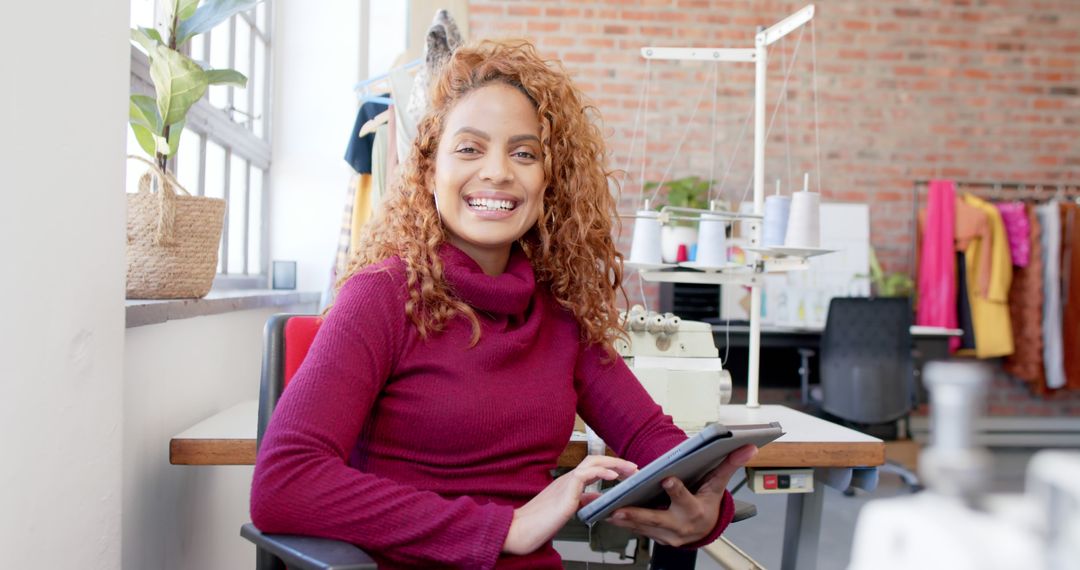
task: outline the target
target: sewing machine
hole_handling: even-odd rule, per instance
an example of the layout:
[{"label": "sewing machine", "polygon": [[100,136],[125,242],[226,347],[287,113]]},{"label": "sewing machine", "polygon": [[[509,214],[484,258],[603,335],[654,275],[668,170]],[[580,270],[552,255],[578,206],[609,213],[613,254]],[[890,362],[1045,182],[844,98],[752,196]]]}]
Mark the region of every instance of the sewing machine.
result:
[{"label": "sewing machine", "polygon": [[723,370],[710,324],[684,320],[670,313],[662,314],[646,311],[639,305],[623,315],[629,339],[618,339],[614,347],[655,401],[673,418],[675,423],[684,430],[699,430],[709,422],[719,421],[720,406],[731,401],[732,380],[729,373]]}]

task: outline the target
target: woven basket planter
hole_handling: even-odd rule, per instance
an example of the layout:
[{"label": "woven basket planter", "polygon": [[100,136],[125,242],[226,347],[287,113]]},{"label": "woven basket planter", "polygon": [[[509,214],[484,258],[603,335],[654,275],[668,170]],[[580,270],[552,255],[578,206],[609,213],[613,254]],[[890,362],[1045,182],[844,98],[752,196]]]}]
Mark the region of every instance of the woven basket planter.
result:
[{"label": "woven basket planter", "polygon": [[[223,199],[191,196],[172,175],[163,171],[156,165],[140,157],[131,156],[148,164],[150,168],[140,179],[138,193],[127,194],[127,267],[126,298],[131,299],[159,299],[202,298],[210,291],[216,271],[226,204]],[[158,191],[151,191],[153,179],[157,180]]]}]

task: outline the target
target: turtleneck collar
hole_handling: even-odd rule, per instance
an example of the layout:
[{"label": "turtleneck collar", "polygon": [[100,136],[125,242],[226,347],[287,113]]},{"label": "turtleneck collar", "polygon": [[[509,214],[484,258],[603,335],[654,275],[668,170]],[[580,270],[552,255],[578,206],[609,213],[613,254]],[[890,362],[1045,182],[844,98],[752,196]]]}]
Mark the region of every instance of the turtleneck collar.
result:
[{"label": "turtleneck collar", "polygon": [[443,260],[446,279],[453,292],[468,305],[492,315],[520,315],[526,311],[535,290],[535,277],[530,261],[522,249],[516,243],[512,248],[505,271],[499,276],[490,276],[485,274],[479,265],[463,251],[449,243],[443,243],[440,249],[440,256]]}]

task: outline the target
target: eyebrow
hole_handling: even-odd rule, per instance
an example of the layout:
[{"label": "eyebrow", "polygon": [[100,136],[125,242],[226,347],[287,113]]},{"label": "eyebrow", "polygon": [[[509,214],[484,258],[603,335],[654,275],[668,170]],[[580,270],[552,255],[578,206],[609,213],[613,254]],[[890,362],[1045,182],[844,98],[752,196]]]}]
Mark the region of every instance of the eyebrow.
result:
[{"label": "eyebrow", "polygon": [[[455,132],[455,136],[465,133],[473,135],[486,141],[492,140],[489,134],[476,128],[465,126],[467,127],[462,127]],[[536,135],[528,134],[519,134],[509,138],[508,142],[511,144],[516,144],[525,141],[533,141],[540,145],[540,140]]]}]

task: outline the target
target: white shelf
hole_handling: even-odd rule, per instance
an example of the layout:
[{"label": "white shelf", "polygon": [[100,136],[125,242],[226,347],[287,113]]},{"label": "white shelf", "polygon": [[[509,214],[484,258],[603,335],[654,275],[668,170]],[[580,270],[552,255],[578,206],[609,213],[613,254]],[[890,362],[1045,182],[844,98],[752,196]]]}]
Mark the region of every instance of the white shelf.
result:
[{"label": "white shelf", "polygon": [[719,284],[762,285],[765,274],[807,270],[809,265],[805,258],[789,257],[765,259],[755,265],[733,265],[722,268],[709,268],[704,271],[683,271],[649,270],[641,271],[640,275],[644,281],[697,284]]}]

